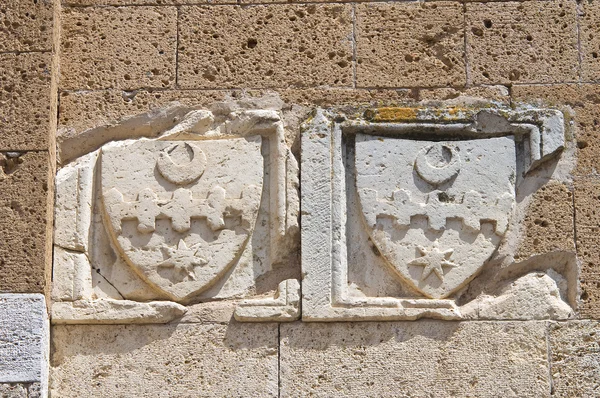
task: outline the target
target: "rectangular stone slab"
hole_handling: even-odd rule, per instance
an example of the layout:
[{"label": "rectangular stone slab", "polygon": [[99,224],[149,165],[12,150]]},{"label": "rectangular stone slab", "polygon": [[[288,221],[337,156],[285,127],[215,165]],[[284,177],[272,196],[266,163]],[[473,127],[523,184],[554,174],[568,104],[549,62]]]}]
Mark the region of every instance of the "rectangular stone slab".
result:
[{"label": "rectangular stone slab", "polygon": [[45,385],[47,378],[47,372],[49,328],[44,296],[40,294],[0,294],[0,383],[31,382],[41,382]]},{"label": "rectangular stone slab", "polygon": [[197,397],[277,397],[278,391],[278,328],[276,323],[252,324],[242,324],[234,321],[228,324],[144,325],[114,325],[53,326],[52,343],[55,350],[52,360],[52,372],[51,389],[52,395],[63,398],[96,397]]},{"label": "rectangular stone slab", "polygon": [[506,397],[510,396],[533,397],[549,396],[550,389],[545,326],[544,322],[507,322],[501,323],[473,322],[418,321],[414,322],[364,323],[297,323],[281,325],[281,397],[301,397],[309,391],[316,397],[342,396],[347,397]]}]

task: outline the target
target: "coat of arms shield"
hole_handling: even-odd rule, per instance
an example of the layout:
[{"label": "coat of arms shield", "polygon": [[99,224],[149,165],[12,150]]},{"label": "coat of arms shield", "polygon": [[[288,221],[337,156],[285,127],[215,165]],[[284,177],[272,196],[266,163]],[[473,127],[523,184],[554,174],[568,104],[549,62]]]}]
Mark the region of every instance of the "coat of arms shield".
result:
[{"label": "coat of arms shield", "polygon": [[426,141],[357,134],[355,159],[357,192],[369,235],[379,251],[398,276],[422,294],[434,298],[445,298],[467,283],[477,273],[498,247],[507,230],[515,202],[516,152],[514,136],[507,136],[477,139]]},{"label": "coat of arms shield", "polygon": [[228,270],[241,254],[254,228],[260,203],[263,183],[263,158],[261,154],[261,136],[222,140],[180,141],[145,140],[106,146],[102,151],[100,168],[104,223],[115,247],[130,266],[153,287],[167,294],[176,301],[185,301],[206,289]]}]

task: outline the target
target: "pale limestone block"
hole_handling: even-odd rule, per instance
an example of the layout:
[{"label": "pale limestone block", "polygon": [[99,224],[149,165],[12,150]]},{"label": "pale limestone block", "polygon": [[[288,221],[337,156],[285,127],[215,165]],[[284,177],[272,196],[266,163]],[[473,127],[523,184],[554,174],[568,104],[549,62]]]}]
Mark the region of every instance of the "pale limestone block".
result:
[{"label": "pale limestone block", "polygon": [[53,273],[52,300],[67,301],[80,300],[92,296],[92,269],[86,254],[63,249],[64,248],[55,245],[54,252]]},{"label": "pale limestone block", "polygon": [[[364,116],[346,115],[319,109],[305,125],[302,135],[302,257],[303,282],[302,319],[309,321],[360,320],[409,320],[427,317],[451,320],[474,316],[470,307],[464,315],[456,302],[464,304],[475,297],[464,297],[469,285],[483,270],[500,264],[508,270],[514,262],[515,242],[519,242],[519,215],[525,211],[526,203],[517,197],[536,191],[536,172],[551,175],[553,168],[545,162],[559,155],[565,144],[563,118],[559,111],[540,109],[509,109],[491,106],[480,109],[462,108],[380,108],[365,112]],[[572,310],[550,285],[538,296],[551,319],[564,319]],[[546,317],[529,308],[525,315],[511,307],[506,299],[506,313],[496,309],[484,314],[477,312],[475,317],[511,319]],[[516,271],[521,274],[554,267],[535,258]],[[502,280],[478,280],[478,286],[496,287],[498,283],[512,281],[516,275],[505,272]],[[518,285],[526,291],[530,288]]]},{"label": "pale limestone block", "polygon": [[300,316],[300,283],[294,279],[283,281],[279,284],[278,289],[274,297],[260,299],[260,298],[245,300],[238,304],[234,314],[237,321],[276,321],[280,322],[297,320]]},{"label": "pale limestone block", "polygon": [[561,323],[551,324],[549,334],[550,356],[554,396],[561,397],[593,397],[598,396],[600,373],[600,325],[595,321],[572,321]]},{"label": "pale limestone block", "polygon": [[498,294],[493,296],[483,294],[460,309],[465,318],[494,319],[500,320],[505,319],[537,320],[542,319],[549,319],[564,320],[574,316],[573,310],[561,297],[561,293],[556,281],[551,276],[562,279],[560,275],[552,272],[546,273],[540,272],[526,275],[505,286]]},{"label": "pale limestone block", "polygon": [[94,169],[98,155],[97,151],[79,159],[58,171],[55,182],[55,202],[54,221],[55,225],[54,244],[66,249],[83,252],[88,250],[93,194]]},{"label": "pale limestone block", "polygon": [[278,397],[278,327],[276,323],[254,324],[244,324],[233,321],[227,325],[213,324],[107,326],[92,325],[67,325],[54,327],[52,341],[55,351],[53,355],[51,389],[52,395],[63,398],[96,397],[155,397],[168,395],[174,397]]},{"label": "pale limestone block", "polygon": [[167,323],[179,318],[186,312],[186,308],[179,304],[166,301],[146,302],[144,303],[126,300],[103,299],[89,300],[84,299],[71,302],[55,302],[52,307],[52,324],[126,324]]},{"label": "pale limestone block", "polygon": [[397,397],[401,396],[420,397],[549,397],[550,386],[545,322],[467,322],[419,321],[415,322],[351,323],[294,323],[281,325],[281,397],[303,397],[309,392],[316,397],[342,396],[347,397]]},{"label": "pale limestone block", "polygon": [[27,383],[40,382],[43,397],[47,388],[49,351],[49,325],[44,296],[40,294],[0,294],[0,383]]},{"label": "pale limestone block", "polygon": [[20,384],[16,384],[12,383],[10,384],[0,384],[0,397],[5,398],[28,398],[28,393],[26,385]]}]

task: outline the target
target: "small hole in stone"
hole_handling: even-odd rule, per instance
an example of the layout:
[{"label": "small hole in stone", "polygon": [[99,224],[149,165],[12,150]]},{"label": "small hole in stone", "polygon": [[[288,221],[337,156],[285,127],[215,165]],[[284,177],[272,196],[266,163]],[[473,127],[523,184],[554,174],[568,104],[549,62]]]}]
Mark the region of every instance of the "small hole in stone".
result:
[{"label": "small hole in stone", "polygon": [[598,53],[596,52],[592,52],[592,57],[594,58],[598,58]]},{"label": "small hole in stone", "polygon": [[526,37],[527,41],[531,41],[530,42],[534,39],[533,38],[531,35],[527,35]]},{"label": "small hole in stone", "polygon": [[253,38],[249,38],[247,42],[247,47],[251,49],[256,47],[257,43],[257,40]]},{"label": "small hole in stone", "polygon": [[492,27],[492,21],[488,19],[485,19],[483,22],[485,27],[489,29],[490,28]]}]

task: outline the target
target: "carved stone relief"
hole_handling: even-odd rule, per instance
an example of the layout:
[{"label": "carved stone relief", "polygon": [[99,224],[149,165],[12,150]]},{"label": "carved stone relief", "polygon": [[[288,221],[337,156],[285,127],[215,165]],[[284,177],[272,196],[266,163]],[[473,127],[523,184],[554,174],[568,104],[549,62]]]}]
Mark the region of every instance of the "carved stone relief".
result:
[{"label": "carved stone relief", "polygon": [[[188,113],[180,123],[156,137],[106,142],[92,152],[80,155],[59,170],[57,176],[53,302],[52,317],[54,323],[117,323],[126,322],[153,323],[168,322],[183,315],[187,305],[220,300],[238,300],[235,317],[245,321],[292,320],[299,318],[299,283],[295,280],[285,280],[270,287],[258,287],[257,280],[285,259],[285,251],[294,249],[287,243],[298,230],[297,164],[284,142],[283,122],[276,111],[237,111],[217,116],[206,110],[195,110]],[[64,141],[63,146],[72,153],[74,146]],[[262,291],[271,291],[272,297],[261,295]]]},{"label": "carved stone relief", "polygon": [[[305,125],[302,135],[302,245],[303,290],[302,315],[306,321],[415,319],[422,317],[449,319],[474,319],[567,318],[574,312],[576,291],[576,261],[573,253],[522,263],[514,262],[514,241],[519,240],[518,216],[525,206],[521,190],[532,191],[541,181],[551,179],[558,157],[565,145],[564,117],[559,111],[535,109],[513,110],[492,108],[480,110],[385,108],[365,113],[362,118],[321,110]],[[504,296],[498,299],[486,294],[493,287]],[[509,303],[505,311],[499,310],[502,299]],[[486,279],[492,269],[499,270],[491,280]]]}]

